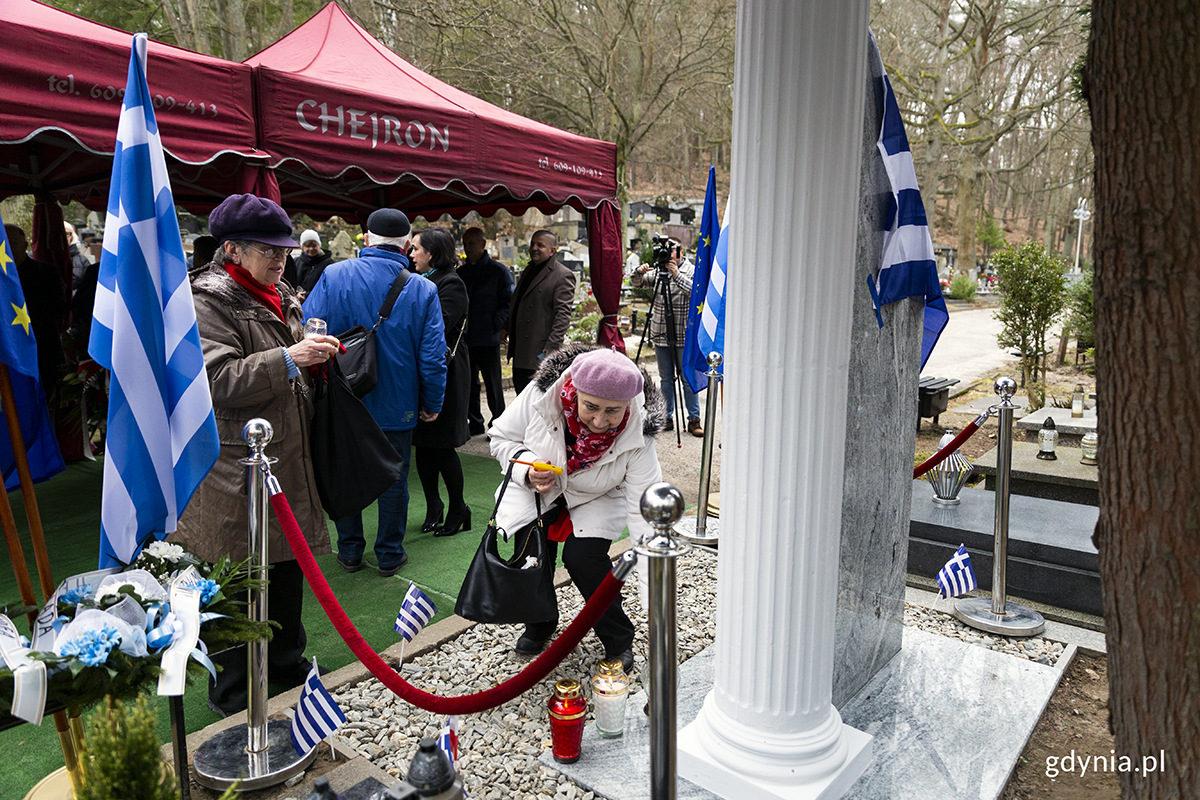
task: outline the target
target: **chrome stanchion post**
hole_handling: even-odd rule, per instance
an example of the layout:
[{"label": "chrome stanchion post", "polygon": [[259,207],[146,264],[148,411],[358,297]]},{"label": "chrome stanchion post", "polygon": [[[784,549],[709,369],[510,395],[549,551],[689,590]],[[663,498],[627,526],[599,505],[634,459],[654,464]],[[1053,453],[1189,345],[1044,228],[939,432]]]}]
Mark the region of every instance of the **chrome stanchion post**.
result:
[{"label": "chrome stanchion post", "polygon": [[[289,720],[267,720],[267,641],[255,640],[247,644],[247,722],[217,734],[198,748],[193,759],[196,781],[206,787],[222,790],[236,784],[241,791],[264,788],[282,783],[306,768],[316,756],[316,749],[298,757],[291,743]],[[262,581],[262,589],[250,592],[249,617],[258,622],[268,622],[269,510],[264,468],[278,459],[266,457],[264,450],[273,437],[273,428],[266,419],[256,418],[246,423],[241,435],[250,449],[250,455],[237,462],[247,467],[249,487],[248,518],[248,551],[256,578]]]},{"label": "chrome stanchion post", "polygon": [[690,542],[703,545],[717,545],[719,538],[719,523],[715,520],[710,523],[708,519],[708,512],[713,454],[715,438],[718,387],[722,377],[718,369],[722,362],[722,355],[714,352],[708,356],[709,371],[705,374],[708,380],[705,421],[697,512],[694,522],[694,531],[690,525],[691,519],[684,520],[677,528],[679,534]]},{"label": "chrome stanchion post", "polygon": [[677,765],[677,655],[676,558],[690,551],[691,545],[675,536],[672,526],[682,515],[685,505],[682,493],[670,483],[661,482],[648,487],[641,499],[641,515],[655,528],[650,538],[634,547],[636,553],[645,558],[648,566],[650,698],[650,756],[652,800],[675,800]]},{"label": "chrome stanchion post", "polygon": [[1006,636],[1032,636],[1042,632],[1045,626],[1044,618],[1037,612],[1022,605],[1007,602],[1006,588],[1007,549],[1009,529],[1009,505],[1011,485],[1012,445],[1013,420],[1015,408],[1011,400],[1017,389],[1016,382],[1007,376],[995,380],[994,389],[1000,400],[998,407],[998,436],[995,493],[994,546],[992,593],[990,601],[986,598],[968,598],[957,601],[954,614],[966,624],[981,630]]}]

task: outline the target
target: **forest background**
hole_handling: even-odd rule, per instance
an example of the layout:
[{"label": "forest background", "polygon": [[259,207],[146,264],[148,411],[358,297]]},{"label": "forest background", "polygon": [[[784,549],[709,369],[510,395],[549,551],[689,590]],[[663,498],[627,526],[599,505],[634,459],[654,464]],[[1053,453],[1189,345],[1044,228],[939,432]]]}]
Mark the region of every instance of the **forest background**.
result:
[{"label": "forest background", "polygon": [[[727,193],[731,135],[736,3],[732,0],[600,0],[591,4],[556,0],[341,0],[341,8],[397,54],[438,78],[506,109],[584,135],[616,143],[620,201],[645,200],[674,205],[703,196],[708,164],[716,165],[721,194]],[[1087,109],[1078,87],[1089,22],[1087,4],[1045,0],[872,0],[870,21],[903,114],[935,242],[982,259],[1003,241],[1038,240],[1052,252],[1071,258],[1079,228],[1071,217],[1079,198],[1090,198],[1093,167]],[[321,8],[320,0],[50,0],[51,4],[92,20],[238,62],[278,40]]]}]

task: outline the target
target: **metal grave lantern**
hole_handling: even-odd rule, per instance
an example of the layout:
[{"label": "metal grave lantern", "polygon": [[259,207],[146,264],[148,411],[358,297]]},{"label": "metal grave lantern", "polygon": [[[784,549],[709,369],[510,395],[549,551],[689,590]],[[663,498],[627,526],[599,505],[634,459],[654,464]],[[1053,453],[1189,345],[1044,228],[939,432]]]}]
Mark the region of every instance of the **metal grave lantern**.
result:
[{"label": "metal grave lantern", "polygon": [[[958,495],[969,479],[973,470],[972,464],[958,449],[952,454],[925,474],[934,491],[932,501],[936,504],[946,506],[958,505],[960,501]],[[953,432],[947,431],[939,442],[939,451],[950,443],[954,437]]]},{"label": "metal grave lantern", "polygon": [[1056,450],[1056,446],[1059,436],[1054,421],[1052,417],[1047,417],[1038,433],[1038,438],[1039,450],[1035,457],[1041,460],[1057,460]]}]

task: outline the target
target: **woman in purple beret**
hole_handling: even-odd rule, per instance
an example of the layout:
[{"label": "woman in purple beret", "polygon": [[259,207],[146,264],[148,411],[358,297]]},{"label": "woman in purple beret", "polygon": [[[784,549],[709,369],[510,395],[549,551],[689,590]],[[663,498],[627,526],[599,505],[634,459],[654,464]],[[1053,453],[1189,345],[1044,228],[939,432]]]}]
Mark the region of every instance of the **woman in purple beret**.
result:
[{"label": "woman in purple beret", "polygon": [[[287,212],[270,200],[247,194],[230,196],[210,213],[209,228],[220,244],[211,263],[198,265],[189,275],[221,446],[219,459],[196,492],[171,539],[181,541],[199,556],[213,562],[225,554],[238,561],[248,558],[248,489],[245,467],[237,462],[248,453],[240,434],[244,423],[257,416],[268,420],[274,429],[267,455],[278,459],[273,468],[314,555],[331,552],[328,530],[316,489],[309,446],[310,399],[308,366],[321,364],[338,352],[339,343],[333,336],[304,337],[302,308],[292,287],[282,280],[286,256],[296,244]],[[274,516],[269,522],[269,618],[281,624],[268,645],[268,674],[271,682],[300,685],[312,667],[303,654],[307,641],[301,618],[303,575]],[[214,655],[213,661],[223,668],[209,692],[209,707],[225,716],[247,707],[247,659],[243,648],[237,648]]]},{"label": "woman in purple beret", "polygon": [[[557,557],[557,542],[563,542],[563,563],[585,600],[593,594],[611,568],[609,548],[627,526],[635,542],[647,537],[651,529],[640,514],[640,498],[648,487],[662,478],[652,436],[666,423],[665,402],[660,391],[625,354],[574,343],[544,358],[529,385],[495,422],[491,430],[491,453],[506,471],[511,460],[548,463],[562,469],[543,470],[517,463],[496,515],[497,527],[515,532],[536,516],[535,493],[540,494],[543,509],[558,508],[558,517],[547,529],[552,559]],[[620,659],[628,672],[633,664],[634,627],[617,599],[593,628],[604,647],[606,659]],[[530,620],[513,647],[518,654],[539,654],[556,630],[558,618],[547,620]]]}]

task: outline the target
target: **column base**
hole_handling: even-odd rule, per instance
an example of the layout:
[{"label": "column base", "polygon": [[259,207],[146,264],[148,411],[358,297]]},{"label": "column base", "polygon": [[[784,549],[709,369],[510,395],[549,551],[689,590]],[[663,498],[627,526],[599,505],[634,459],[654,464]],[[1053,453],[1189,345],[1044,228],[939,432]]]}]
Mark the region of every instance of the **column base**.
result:
[{"label": "column base", "polygon": [[678,733],[677,760],[679,775],[721,797],[730,800],[743,800],[750,797],[784,800],[829,800],[842,797],[866,770],[873,758],[873,737],[838,721],[837,746],[833,750],[832,757],[841,761],[837,764],[819,766],[807,760],[797,764],[794,777],[782,780],[767,780],[765,772],[779,776],[781,764],[778,756],[758,763],[752,754],[742,753],[745,758],[739,770],[713,757],[704,744],[702,728],[705,724],[703,709],[699,717]]}]

